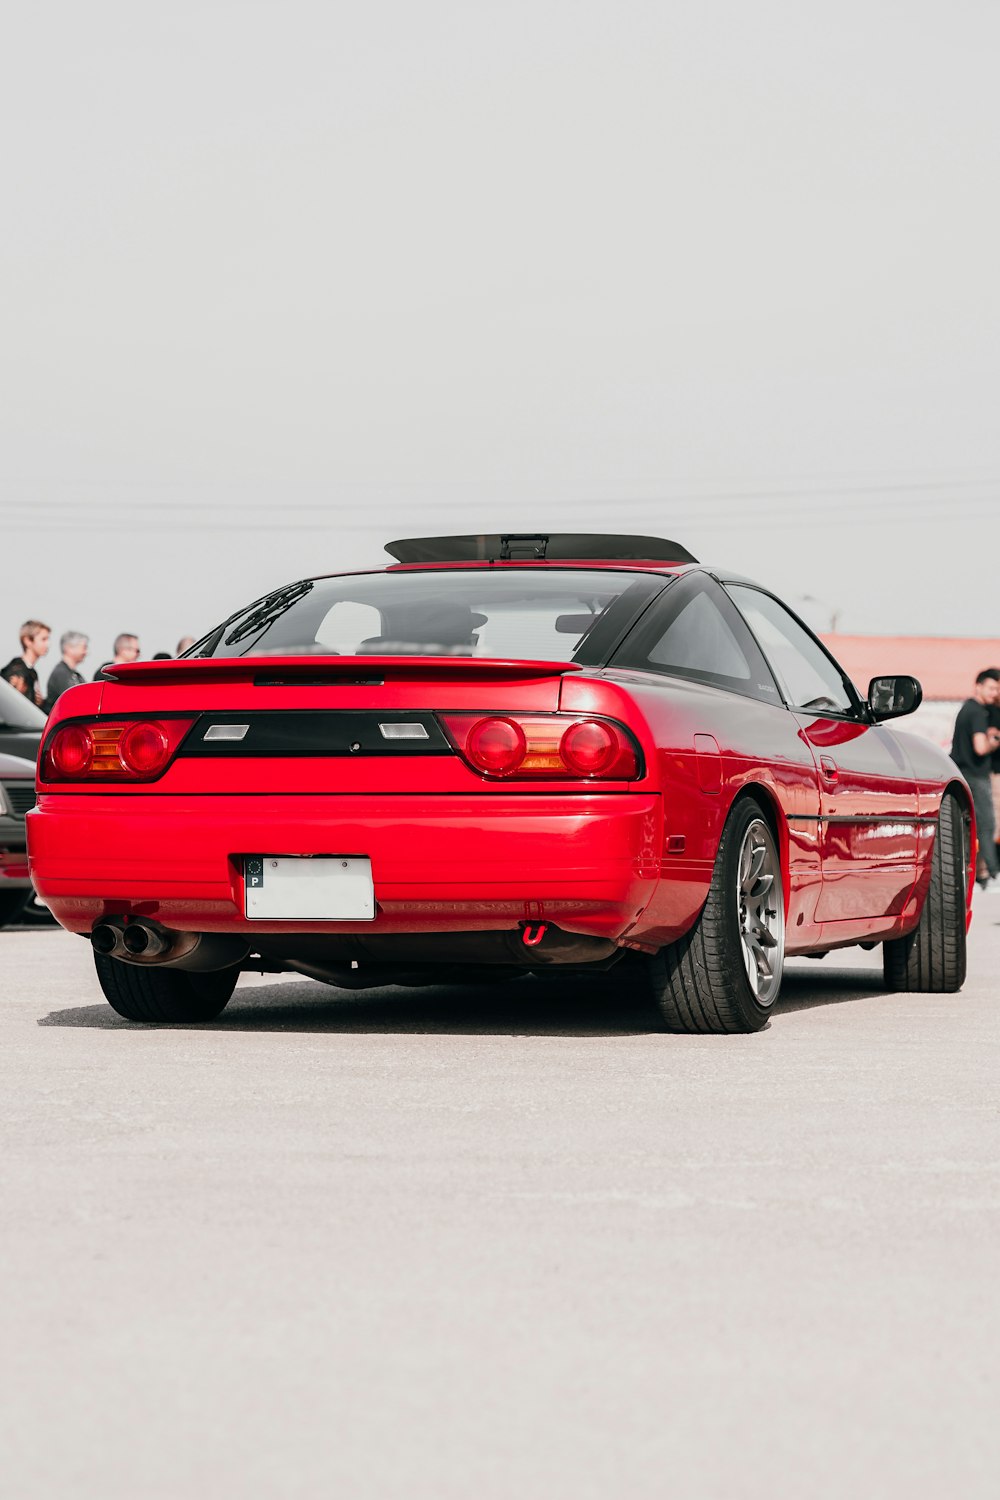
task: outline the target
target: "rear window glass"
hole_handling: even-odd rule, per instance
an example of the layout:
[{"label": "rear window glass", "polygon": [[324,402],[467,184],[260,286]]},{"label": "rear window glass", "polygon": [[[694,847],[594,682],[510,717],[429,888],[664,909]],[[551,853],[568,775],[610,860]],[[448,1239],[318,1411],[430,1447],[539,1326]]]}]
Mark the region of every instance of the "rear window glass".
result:
[{"label": "rear window glass", "polygon": [[277,591],[231,619],[191,650],[190,655],[223,657],[249,655],[432,655],[595,662],[603,661],[646,604],[670,582],[665,576],[602,570],[478,569],[353,575],[304,581]]}]

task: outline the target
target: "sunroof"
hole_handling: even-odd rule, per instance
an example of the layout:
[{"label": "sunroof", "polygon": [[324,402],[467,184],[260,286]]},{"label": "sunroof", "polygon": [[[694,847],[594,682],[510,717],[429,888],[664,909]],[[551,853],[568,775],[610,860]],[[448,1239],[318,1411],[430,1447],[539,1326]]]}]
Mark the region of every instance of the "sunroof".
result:
[{"label": "sunroof", "polygon": [[692,563],[698,560],[679,543],[660,538],[610,534],[531,533],[507,533],[402,539],[386,544],[385,550],[400,563],[483,561],[551,561],[584,560]]}]

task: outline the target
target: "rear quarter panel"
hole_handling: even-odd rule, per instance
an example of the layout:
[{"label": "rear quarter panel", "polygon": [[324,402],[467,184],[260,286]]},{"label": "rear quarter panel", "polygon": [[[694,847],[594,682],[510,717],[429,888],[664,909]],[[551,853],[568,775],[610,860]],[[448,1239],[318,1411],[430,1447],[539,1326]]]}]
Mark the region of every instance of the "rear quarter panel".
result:
[{"label": "rear quarter panel", "polygon": [[774,810],[784,874],[788,951],[805,951],[816,942],[815,910],[821,885],[818,833],[819,794],[814,757],[792,714],[785,709],[686,680],[614,668],[600,676],[576,676],[564,680],[561,704],[564,709],[607,714],[621,719],[633,729],[645,750],[649,781],[661,794],[663,805],[662,833],[658,856],[662,879],[634,935],[654,946],[674,940],[691,926],[707,896],[722,830],[735,797],[749,786]]}]

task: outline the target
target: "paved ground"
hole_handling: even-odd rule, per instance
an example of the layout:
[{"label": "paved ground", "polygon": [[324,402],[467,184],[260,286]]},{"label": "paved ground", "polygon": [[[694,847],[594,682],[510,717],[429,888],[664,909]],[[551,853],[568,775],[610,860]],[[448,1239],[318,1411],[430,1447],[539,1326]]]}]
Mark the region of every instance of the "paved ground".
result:
[{"label": "paved ground", "polygon": [[215,1024],[195,1029],[146,1029],[121,1022],[99,997],[85,944],[58,931],[0,932],[3,1152],[0,1466],[4,1496],[118,1500],[203,1497],[561,1497],[994,1496],[1000,1471],[998,1074],[1000,899],[984,898],[974,930],[971,980],[961,997],[890,997],[881,992],[878,953],[795,966],[781,1009],[763,1035],[730,1039],[666,1038],[596,997],[524,983],[486,991],[383,992],[360,1000],[303,980],[252,980]]}]

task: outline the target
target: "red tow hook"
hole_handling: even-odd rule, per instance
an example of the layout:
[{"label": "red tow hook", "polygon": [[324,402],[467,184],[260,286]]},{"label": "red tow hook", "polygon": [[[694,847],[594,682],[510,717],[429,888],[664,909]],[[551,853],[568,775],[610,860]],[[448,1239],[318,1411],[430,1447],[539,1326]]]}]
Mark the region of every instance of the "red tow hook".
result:
[{"label": "red tow hook", "polygon": [[539,945],[543,939],[547,930],[548,923],[542,922],[535,925],[525,924],[522,930],[522,940],[524,945],[528,947],[534,947]]}]

